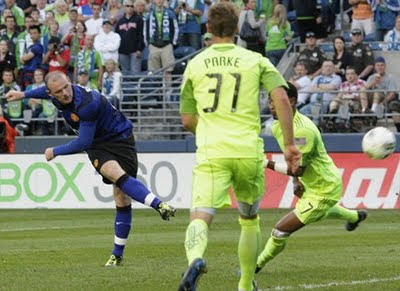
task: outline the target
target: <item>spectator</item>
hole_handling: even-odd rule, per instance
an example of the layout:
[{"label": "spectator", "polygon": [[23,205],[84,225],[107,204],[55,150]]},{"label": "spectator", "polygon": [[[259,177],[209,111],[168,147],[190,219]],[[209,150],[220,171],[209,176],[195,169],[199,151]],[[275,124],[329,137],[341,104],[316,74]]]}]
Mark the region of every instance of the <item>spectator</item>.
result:
[{"label": "spectator", "polygon": [[374,2],[378,4],[374,7],[374,18],[376,25],[375,41],[383,41],[386,34],[390,30],[395,26],[396,18],[400,10],[400,2],[396,0],[397,1],[389,0],[382,0]]},{"label": "spectator", "polygon": [[36,7],[39,11],[40,15],[40,22],[43,23],[45,21],[46,17],[46,12],[47,0],[37,0],[36,3]]},{"label": "spectator", "polygon": [[40,17],[40,11],[38,10],[39,9],[33,8],[31,13],[30,14],[31,18],[32,16],[33,21],[33,25],[41,25],[42,23]]},{"label": "spectator", "polygon": [[[14,76],[16,76],[16,62],[15,57],[9,50],[9,46],[7,41],[5,40],[1,40],[0,43],[0,75],[2,75],[2,72],[6,69],[12,70],[14,72]],[[2,80],[0,80],[0,85],[2,82]]]},{"label": "spectator", "polygon": [[[0,29],[4,29],[5,27],[5,19],[10,16],[14,17],[14,21],[15,19],[14,15],[13,15],[11,10],[7,8],[5,8],[5,9],[1,11],[1,12]],[[20,28],[18,27],[15,29],[17,30]]]},{"label": "spectator", "polygon": [[121,40],[120,35],[112,31],[112,23],[107,19],[103,21],[103,28],[100,32],[95,38],[94,46],[96,50],[100,52],[103,61],[109,59],[111,59],[117,62],[119,57],[118,52]]},{"label": "spectator", "polygon": [[31,37],[29,33],[30,28],[33,24],[33,20],[29,15],[25,17],[25,30],[18,35],[17,46],[16,44],[15,52],[17,67],[19,69],[23,68],[22,67],[21,57],[26,53],[26,49],[33,44]]},{"label": "spectator", "polygon": [[87,32],[85,33],[92,35],[97,35],[99,32],[102,26],[103,22],[103,18],[101,16],[100,18],[101,8],[100,4],[94,3],[92,5],[93,16],[90,19],[86,20],[85,24],[87,29]]},{"label": "spectator", "polygon": [[100,90],[101,88],[103,69],[103,64],[102,59],[99,52],[94,48],[94,35],[86,35],[85,42],[85,47],[78,53],[75,67],[74,76],[77,76],[77,72],[85,71],[89,72],[89,80],[91,84],[91,88],[94,89]]},{"label": "spectator", "polygon": [[48,43],[48,49],[47,53],[43,56],[43,64],[47,64],[49,68],[49,72],[56,71],[63,71],[66,75],[69,64],[70,58],[70,51],[64,47],[61,43],[60,38],[56,37],[51,37]]},{"label": "spectator", "polygon": [[62,36],[60,32],[59,31],[59,26],[56,20],[50,20],[49,23],[49,31],[46,33],[42,33],[41,43],[42,43],[44,51],[44,53],[45,55],[48,51],[49,40],[53,37],[53,38],[57,38],[61,39]]},{"label": "spectator", "polygon": [[374,67],[374,58],[373,53],[369,46],[363,43],[363,32],[357,28],[352,30],[352,43],[349,48],[349,52],[352,57],[352,66],[356,69],[356,73],[360,79],[367,79],[372,72]]},{"label": "spectator", "polygon": [[93,83],[90,82],[89,72],[87,70],[83,69],[78,72],[77,82],[76,83],[80,86],[88,90],[98,90],[96,86],[93,86]]},{"label": "spectator", "polygon": [[273,14],[266,27],[266,36],[267,38],[265,50],[266,50],[266,55],[274,66],[277,66],[279,62],[284,54],[287,48],[287,44],[291,39],[293,35],[290,24],[287,19],[286,7],[281,4],[275,6]]},{"label": "spectator", "polygon": [[78,14],[80,15],[79,20],[84,21],[88,20],[89,19],[93,16],[93,12],[92,8],[93,4],[96,4],[101,5],[101,0],[98,4],[96,0],[88,0],[90,1],[85,1],[83,5],[83,3],[78,5]]},{"label": "spectator", "polygon": [[297,104],[297,108],[299,109],[306,105],[308,102],[308,98],[310,94],[308,93],[309,87],[311,83],[311,80],[307,74],[307,70],[306,65],[302,62],[298,62],[295,67],[294,69],[295,75],[290,78],[289,80],[296,88],[298,93]]},{"label": "spectator", "polygon": [[16,32],[16,25],[14,16],[9,16],[5,18],[5,23],[6,27],[2,30],[1,31],[1,38],[2,40],[6,40],[8,44],[10,52],[14,55],[15,55],[16,43],[17,45],[18,40],[18,36],[19,34],[17,30]]},{"label": "spectator", "polygon": [[395,24],[394,28],[387,33],[384,38],[385,45],[384,46],[384,50],[395,51],[400,51],[400,16],[399,14],[396,18]]},{"label": "spectator", "polygon": [[349,0],[349,4],[352,5],[352,12],[353,10],[352,21],[351,30],[359,29],[366,35],[370,34],[375,33],[375,24],[373,18],[373,14],[371,6],[369,3],[369,0]]},{"label": "spectator", "polygon": [[293,0],[293,4],[296,12],[296,16],[297,20],[299,34],[302,42],[306,41],[306,33],[313,32],[315,37],[319,37],[320,28],[321,22],[322,24],[322,19],[320,15],[320,11],[318,10],[316,5],[317,1],[313,0]]},{"label": "spectator", "polygon": [[143,0],[135,0],[134,5],[134,7],[135,13],[142,17],[143,21],[145,21],[145,12],[146,2]]},{"label": "spectator", "polygon": [[[14,79],[14,75],[12,70],[10,69],[4,69],[2,73],[2,84],[0,87],[0,96],[4,96],[9,90],[14,90],[21,91],[20,87],[17,85]],[[23,109],[22,100],[6,102],[5,100],[1,100],[3,104],[3,110],[7,113],[9,117],[14,118],[18,118],[22,117],[22,111]]]},{"label": "spectator", "polygon": [[[207,31],[206,25],[208,18],[208,12],[211,7],[215,2],[215,0],[204,0],[204,10],[200,20],[201,24],[201,34],[204,35]],[[240,11],[243,9],[241,8],[237,10]],[[242,0],[241,2],[240,0],[239,2],[243,4]]]},{"label": "spectator", "polygon": [[[172,64],[175,62],[173,48],[177,43],[179,31],[178,28],[178,24],[174,12],[163,6],[163,0],[154,0],[155,5],[151,11],[146,17],[145,28],[144,33],[146,45],[148,44],[149,49],[148,70],[152,72]],[[166,71],[166,82],[169,83],[169,87],[172,80],[171,73],[174,69],[172,65]]]},{"label": "spectator", "polygon": [[312,79],[316,76],[320,74],[321,70],[321,66],[326,59],[325,53],[316,45],[316,37],[314,32],[311,31],[306,33],[305,38],[306,36],[305,42],[306,46],[300,53],[297,59],[297,62],[300,61],[304,62],[306,64],[308,73]]},{"label": "spectator", "polygon": [[334,98],[336,94],[335,93],[327,92],[325,91],[333,91],[337,90],[341,84],[341,78],[335,74],[335,67],[332,61],[328,60],[323,62],[321,74],[317,76],[313,79],[309,88],[309,91],[313,93],[310,98],[310,103],[301,108],[300,112],[308,115],[313,114],[313,119],[314,123],[319,124],[319,117],[318,119],[320,113],[327,113],[330,103]]},{"label": "spectator", "polygon": [[103,85],[101,93],[117,108],[118,108],[121,95],[121,79],[122,75],[118,69],[118,65],[113,59],[109,59],[105,61],[105,71],[103,75]]},{"label": "spectator", "polygon": [[33,26],[29,28],[29,33],[33,44],[29,46],[26,53],[21,56],[21,60],[23,67],[21,77],[21,84],[24,90],[32,81],[33,77],[33,73],[36,69],[40,67],[42,63],[43,51],[43,47],[40,41],[40,30],[39,26]]},{"label": "spectator", "polygon": [[129,74],[133,75],[137,74],[141,72],[141,55],[144,48],[143,31],[143,19],[138,15],[134,11],[134,6],[132,0],[124,0],[124,6],[125,12],[124,17],[119,20],[116,25],[115,32],[119,34],[121,38],[121,44],[119,48],[119,62],[121,65],[123,74]]},{"label": "spectator", "polygon": [[213,36],[212,33],[207,32],[206,34],[205,32],[203,39],[204,39],[203,44],[204,47],[208,47],[212,45],[212,40]]},{"label": "spectator", "polygon": [[179,16],[178,17],[179,31],[180,36],[179,43],[182,46],[190,46],[197,50],[201,49],[201,17],[204,11],[204,0],[178,0],[174,9],[175,15]]},{"label": "spectator", "polygon": [[266,25],[265,18],[259,19],[261,20],[256,21],[254,12],[256,7],[256,0],[244,0],[245,5],[244,9],[240,12],[239,17],[238,28],[239,32],[240,32],[244,23],[246,19],[250,26],[254,29],[258,29],[260,33],[260,39],[253,43],[248,42],[242,39],[238,35],[237,41],[237,45],[248,49],[254,51],[259,52],[263,51],[261,44],[262,40],[261,27]]},{"label": "spectator", "polygon": [[[5,0],[6,6],[6,8],[10,9],[12,13],[13,16],[15,17],[17,25],[21,27],[23,27],[25,22],[25,15],[23,10],[16,5],[15,0]],[[2,17],[1,22],[4,23],[4,19]]]},{"label": "spectator", "polygon": [[102,17],[105,19],[109,19],[113,27],[113,31],[118,20],[122,18],[124,15],[124,10],[122,9],[120,1],[116,0],[109,0],[107,5],[107,9],[103,12]]},{"label": "spectator", "polygon": [[60,26],[69,21],[69,17],[68,13],[69,7],[67,3],[63,0],[57,0],[54,5],[55,9],[56,7],[55,15],[55,19]]},{"label": "spectator", "polygon": [[86,27],[83,21],[78,21],[75,27],[71,28],[69,34],[64,36],[61,40],[62,43],[68,45],[70,49],[70,58],[69,69],[73,71],[76,62],[76,58],[79,52],[84,48],[86,35]]},{"label": "spectator", "polygon": [[16,3],[19,8],[21,8],[25,15],[31,14],[32,13],[33,7],[30,0],[16,0]]},{"label": "spectator", "polygon": [[[38,121],[38,127],[33,132],[34,135],[47,135],[54,134],[54,125],[55,119],[57,112],[56,108],[53,104],[49,98],[49,100],[45,99],[41,99],[29,98],[27,103],[32,111],[32,118],[46,118],[48,121]],[[45,73],[42,69],[37,69],[34,73],[34,83],[28,86],[26,90],[29,91],[41,87],[45,86],[44,79]]]},{"label": "spectator", "polygon": [[53,11],[49,10],[51,11],[47,11],[46,14],[45,20],[42,25],[41,30],[41,31],[43,35],[49,32],[50,30],[50,25],[53,21],[58,22],[55,19],[55,15]]},{"label": "spectator", "polygon": [[16,130],[12,127],[10,121],[3,115],[5,115],[2,109],[2,107],[0,104],[0,127],[2,128],[1,133],[2,133],[0,139],[0,153],[15,153],[15,138],[18,134]]},{"label": "spectator", "polygon": [[390,104],[395,101],[398,101],[396,80],[393,75],[386,72],[386,65],[384,57],[380,56],[375,59],[375,63],[374,67],[375,69],[375,74],[371,75],[368,79],[366,85],[366,89],[377,90],[386,90],[386,92],[376,92],[372,93],[372,106],[371,110],[380,118],[382,117],[385,110],[385,108],[387,113]]},{"label": "spectator", "polygon": [[68,13],[69,17],[69,21],[65,22],[62,26],[61,25],[59,31],[63,37],[73,31],[76,26],[78,22],[78,18],[79,16],[78,11],[76,6],[70,8]]},{"label": "spectator", "polygon": [[341,36],[336,36],[334,39],[333,43],[334,45],[334,49],[333,62],[335,66],[335,70],[336,74],[340,76],[343,82],[346,78],[345,75],[345,71],[347,67],[351,65],[352,61],[352,58],[345,46],[345,41],[343,37]]},{"label": "spectator", "polygon": [[275,7],[279,4],[280,1],[276,0],[257,0],[256,7],[256,16],[258,19],[261,15],[265,16],[263,17],[268,20],[273,16]]},{"label": "spectator", "polygon": [[337,97],[330,103],[329,110],[330,114],[338,113],[339,107],[345,104],[348,105],[352,113],[367,112],[368,106],[368,100],[365,93],[361,91],[365,89],[366,82],[361,79],[359,79],[356,73],[355,68],[349,66],[346,70],[346,81],[342,83],[339,90],[344,92],[339,93]]}]

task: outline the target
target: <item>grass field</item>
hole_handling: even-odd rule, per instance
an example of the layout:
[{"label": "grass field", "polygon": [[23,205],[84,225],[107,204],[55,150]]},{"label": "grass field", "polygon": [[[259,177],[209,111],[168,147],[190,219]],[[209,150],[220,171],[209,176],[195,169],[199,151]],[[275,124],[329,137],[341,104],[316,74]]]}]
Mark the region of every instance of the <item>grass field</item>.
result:
[{"label": "grass field", "polygon": [[[169,222],[162,221],[156,212],[149,210],[134,210],[132,232],[126,248],[124,266],[120,268],[108,268],[102,267],[110,255],[113,239],[114,210],[0,210],[0,290],[176,290],[180,277],[186,266],[183,244],[188,214],[188,210],[180,210],[174,220]],[[328,220],[311,225],[291,237],[284,252],[268,265],[257,277],[260,290],[296,290],[309,289],[332,290],[400,290],[400,210],[376,210],[369,212],[369,218],[354,232],[346,232],[342,221]],[[238,276],[237,243],[240,231],[235,210],[224,210],[218,212],[210,232],[208,248],[205,255],[209,271],[199,282],[199,291],[237,290]],[[261,215],[261,225],[264,243],[276,221],[287,211],[283,210],[262,210]]]}]

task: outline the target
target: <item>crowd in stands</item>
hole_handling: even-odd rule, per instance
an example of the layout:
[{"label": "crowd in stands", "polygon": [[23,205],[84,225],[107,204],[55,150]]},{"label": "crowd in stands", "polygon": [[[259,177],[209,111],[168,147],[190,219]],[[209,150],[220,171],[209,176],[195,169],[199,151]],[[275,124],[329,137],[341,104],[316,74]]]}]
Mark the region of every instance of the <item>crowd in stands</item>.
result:
[{"label": "crowd in stands", "polygon": [[[68,74],[71,80],[91,90],[99,90],[117,106],[120,99],[121,85],[120,80],[121,74],[128,75],[141,74],[145,71],[153,72],[166,67],[165,80],[170,83],[175,56],[193,52],[211,44],[212,35],[206,33],[207,11],[216,2],[222,0],[0,0],[0,93],[3,94],[9,90],[29,90],[44,85],[44,78],[47,72],[59,70]],[[356,112],[376,113],[379,118],[384,111],[389,112],[399,109],[397,87],[393,76],[386,70],[384,57],[376,57],[370,47],[364,40],[386,41],[383,50],[400,51],[400,1],[396,0],[231,0],[240,11],[237,44],[266,55],[275,66],[279,63],[290,42],[297,37],[306,45],[299,55],[291,80],[300,91],[298,108],[302,112],[309,114],[321,109],[324,113],[334,113],[340,110],[341,105],[350,103]],[[54,134],[54,121],[57,113],[52,103],[38,100],[17,101],[13,103],[1,100],[3,116],[27,122],[32,118],[41,117],[46,120],[31,126],[26,134]],[[318,44],[334,35],[335,31],[341,34],[333,38],[334,54],[329,59]],[[343,21],[338,21],[341,1],[347,10],[345,15],[351,22],[350,34],[341,33]],[[257,32],[257,37],[249,38],[243,30],[244,25]],[[361,93],[365,89],[387,90],[387,93]],[[348,91],[350,93],[337,95],[332,90]],[[400,132],[400,121],[395,125]],[[10,120],[11,125],[21,121]]]}]

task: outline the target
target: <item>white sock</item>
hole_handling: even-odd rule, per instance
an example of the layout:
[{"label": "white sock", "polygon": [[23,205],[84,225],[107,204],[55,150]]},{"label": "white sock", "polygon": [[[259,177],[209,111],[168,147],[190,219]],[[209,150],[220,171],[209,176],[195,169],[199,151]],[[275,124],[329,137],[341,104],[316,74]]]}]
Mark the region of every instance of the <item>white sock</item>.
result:
[{"label": "white sock", "polygon": [[375,112],[377,105],[377,103],[373,103],[372,106],[371,110],[374,112]]}]

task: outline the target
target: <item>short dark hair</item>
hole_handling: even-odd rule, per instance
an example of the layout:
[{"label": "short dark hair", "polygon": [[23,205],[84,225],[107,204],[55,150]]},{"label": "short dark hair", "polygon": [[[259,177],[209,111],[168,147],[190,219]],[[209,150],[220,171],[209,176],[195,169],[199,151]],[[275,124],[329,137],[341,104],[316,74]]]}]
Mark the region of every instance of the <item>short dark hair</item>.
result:
[{"label": "short dark hair", "polygon": [[287,82],[288,87],[284,87],[285,90],[289,98],[293,98],[297,101],[298,96],[298,92],[297,89],[293,83],[289,82]]},{"label": "short dark hair", "polygon": [[345,71],[350,70],[354,70],[354,71],[357,75],[357,72],[354,66],[347,66]]},{"label": "short dark hair", "polygon": [[14,74],[13,69],[9,68],[5,68],[2,73],[2,77],[3,77],[5,73],[11,73],[13,77],[14,80]]},{"label": "short dark hair", "polygon": [[217,4],[212,6],[211,7],[208,13],[208,23],[210,31],[214,36],[221,37],[232,37],[236,34],[237,30],[238,20],[238,14],[237,10],[233,4],[229,2],[221,2]]},{"label": "short dark hair", "polygon": [[40,31],[40,26],[38,25],[34,25],[30,27],[29,26],[29,31],[33,30],[37,30],[39,33],[40,35],[41,29]]}]

